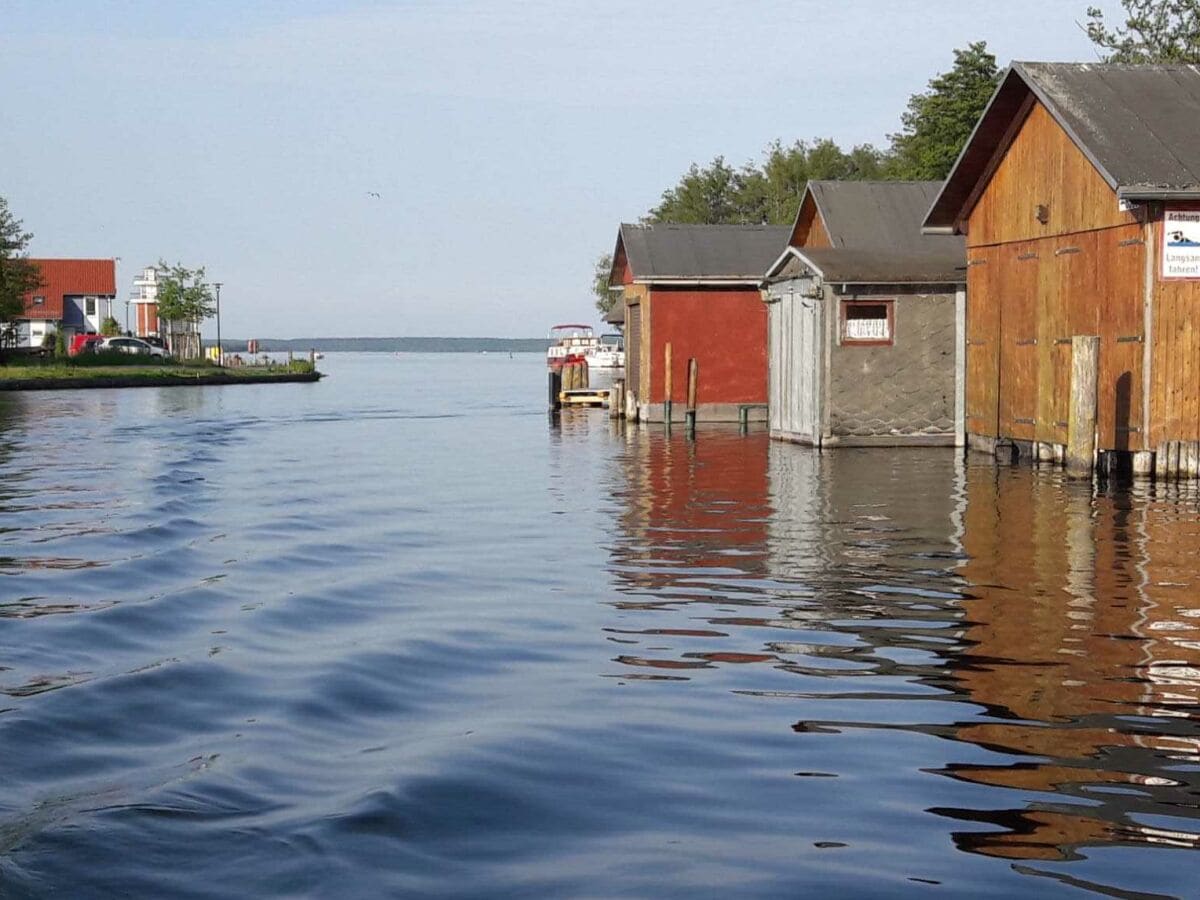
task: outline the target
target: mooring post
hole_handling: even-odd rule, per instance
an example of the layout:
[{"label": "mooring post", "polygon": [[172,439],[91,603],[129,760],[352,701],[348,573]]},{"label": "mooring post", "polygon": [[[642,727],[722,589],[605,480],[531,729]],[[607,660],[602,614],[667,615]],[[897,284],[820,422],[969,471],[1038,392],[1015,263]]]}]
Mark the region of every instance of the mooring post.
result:
[{"label": "mooring post", "polygon": [[697,407],[698,361],[694,358],[689,358],[687,366],[687,373],[686,422],[689,432],[694,436],[696,423]]},{"label": "mooring post", "polygon": [[1066,467],[1068,476],[1074,478],[1089,478],[1093,475],[1096,445],[1097,393],[1099,336],[1074,335],[1072,339],[1072,366]]},{"label": "mooring post", "polygon": [[672,378],[672,343],[666,342],[664,349],[664,421],[667,427],[671,426],[673,385]]},{"label": "mooring post", "polygon": [[561,407],[560,392],[562,388],[562,378],[561,371],[556,371],[552,368],[548,374],[548,398],[550,411],[558,411]]}]

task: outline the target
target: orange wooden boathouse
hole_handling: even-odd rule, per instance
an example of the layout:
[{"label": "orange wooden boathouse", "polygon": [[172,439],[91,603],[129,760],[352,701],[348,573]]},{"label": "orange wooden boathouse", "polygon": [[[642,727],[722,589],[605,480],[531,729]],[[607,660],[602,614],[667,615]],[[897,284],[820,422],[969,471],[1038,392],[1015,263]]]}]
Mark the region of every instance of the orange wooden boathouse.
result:
[{"label": "orange wooden boathouse", "polygon": [[987,450],[1010,446],[1037,459],[1060,458],[1067,438],[1072,335],[1099,335],[1098,451],[1132,452],[1135,471],[1148,472],[1154,450],[1169,441],[1200,441],[1200,132],[1200,67],[1184,65],[1014,63],[1005,75],[924,223],[925,232],[965,234],[968,248],[966,428],[970,447]]}]

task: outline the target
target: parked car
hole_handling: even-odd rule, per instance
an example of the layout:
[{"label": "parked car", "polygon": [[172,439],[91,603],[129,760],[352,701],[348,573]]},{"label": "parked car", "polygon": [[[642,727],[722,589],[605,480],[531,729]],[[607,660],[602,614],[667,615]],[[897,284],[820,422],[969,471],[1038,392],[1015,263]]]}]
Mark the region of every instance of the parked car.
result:
[{"label": "parked car", "polygon": [[103,340],[96,349],[100,351],[117,351],[132,354],[146,355],[166,358],[167,354],[162,348],[156,347],[139,338],[127,337],[111,337]]},{"label": "parked car", "polygon": [[68,349],[68,355],[73,356],[83,353],[95,351],[100,344],[104,341],[104,336],[97,334],[77,334],[72,337],[71,343]]}]

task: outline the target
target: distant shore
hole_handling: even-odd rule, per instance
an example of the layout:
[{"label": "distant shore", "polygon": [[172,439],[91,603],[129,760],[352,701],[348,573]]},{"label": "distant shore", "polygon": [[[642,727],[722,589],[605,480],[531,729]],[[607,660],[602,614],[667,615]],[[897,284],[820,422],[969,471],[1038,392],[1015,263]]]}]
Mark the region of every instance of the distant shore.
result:
[{"label": "distant shore", "polygon": [[318,381],[324,373],[314,371],[300,372],[254,367],[215,369],[211,367],[200,368],[176,366],[156,367],[100,367],[84,368],[68,373],[56,368],[28,367],[0,368],[0,392],[44,390],[155,387],[191,387],[198,386],[276,383],[309,383]]},{"label": "distant shore", "polygon": [[[294,339],[257,338],[257,352],[293,352],[303,354],[311,350],[322,352],[348,352],[489,353],[544,353],[551,342],[545,338],[431,337],[314,337]],[[226,352],[245,352],[247,341],[243,339],[227,339],[222,342]]]}]

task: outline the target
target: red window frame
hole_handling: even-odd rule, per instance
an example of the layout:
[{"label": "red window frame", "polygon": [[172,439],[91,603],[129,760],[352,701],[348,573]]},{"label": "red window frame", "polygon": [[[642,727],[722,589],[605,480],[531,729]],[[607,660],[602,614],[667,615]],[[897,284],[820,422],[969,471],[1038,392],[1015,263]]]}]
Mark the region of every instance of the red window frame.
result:
[{"label": "red window frame", "polygon": [[[895,313],[894,308],[895,298],[883,297],[884,298],[843,299],[840,304],[839,317],[839,335],[841,344],[851,346],[894,346],[895,330]],[[852,338],[847,336],[848,309],[866,306],[883,306],[886,310],[887,331],[888,337],[884,340]]]}]

